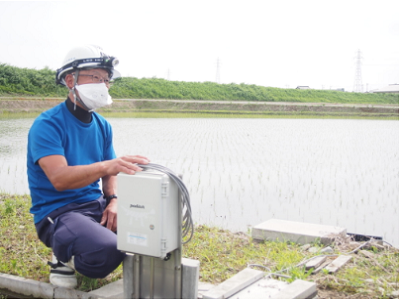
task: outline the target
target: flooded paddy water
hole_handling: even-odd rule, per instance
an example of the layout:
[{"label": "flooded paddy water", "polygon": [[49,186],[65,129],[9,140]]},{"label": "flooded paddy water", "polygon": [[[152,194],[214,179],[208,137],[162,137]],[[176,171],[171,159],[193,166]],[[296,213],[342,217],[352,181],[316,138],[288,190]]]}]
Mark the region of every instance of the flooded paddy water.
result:
[{"label": "flooded paddy water", "polygon": [[[190,193],[194,220],[198,224],[214,225],[234,231],[247,231],[250,227],[272,218],[345,227],[348,232],[381,236],[394,246],[399,247],[399,121],[371,120],[298,119],[148,119],[108,118],[114,129],[115,150],[118,156],[126,154],[140,154],[181,174]],[[26,153],[27,133],[34,119],[15,119],[11,120],[0,120],[0,191],[20,194],[29,193],[26,175]]]}]

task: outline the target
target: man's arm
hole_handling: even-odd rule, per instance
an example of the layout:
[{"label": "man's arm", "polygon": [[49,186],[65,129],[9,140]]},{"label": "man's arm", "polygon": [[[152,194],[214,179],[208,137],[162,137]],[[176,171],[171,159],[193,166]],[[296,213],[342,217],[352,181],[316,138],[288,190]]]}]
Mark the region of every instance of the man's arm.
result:
[{"label": "man's arm", "polygon": [[69,189],[75,189],[84,187],[94,182],[100,178],[103,178],[107,176],[114,176],[121,172],[129,174],[135,174],[135,172],[143,170],[135,164],[146,164],[150,161],[145,157],[137,155],[133,156],[129,155],[110,160],[94,163],[89,165],[69,166],[64,156],[60,155],[51,155],[41,158],[38,162],[41,167],[52,184],[57,191],[63,191]]},{"label": "man's arm", "polygon": [[[114,232],[116,231],[117,227],[117,199],[113,197],[103,213],[102,218],[100,224],[103,225],[107,224],[107,228]],[[105,196],[108,196],[116,194],[117,184],[117,177],[112,175],[113,176],[106,176],[102,178],[102,182],[103,192]]]}]

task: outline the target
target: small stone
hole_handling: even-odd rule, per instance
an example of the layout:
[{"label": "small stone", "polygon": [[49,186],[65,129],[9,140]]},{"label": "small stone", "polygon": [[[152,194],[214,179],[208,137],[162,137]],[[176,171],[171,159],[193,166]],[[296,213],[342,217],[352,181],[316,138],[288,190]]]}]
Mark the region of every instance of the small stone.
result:
[{"label": "small stone", "polygon": [[399,292],[400,291],[396,290],[392,292],[391,295],[393,298],[399,298]]},{"label": "small stone", "polygon": [[310,244],[306,244],[300,247],[303,251],[309,250],[308,249],[312,246]]},{"label": "small stone", "polygon": [[320,250],[316,247],[312,247],[307,250],[311,253],[316,253]]},{"label": "small stone", "polygon": [[327,246],[329,247],[324,248],[319,252],[323,253],[333,253],[334,251],[331,247]]}]

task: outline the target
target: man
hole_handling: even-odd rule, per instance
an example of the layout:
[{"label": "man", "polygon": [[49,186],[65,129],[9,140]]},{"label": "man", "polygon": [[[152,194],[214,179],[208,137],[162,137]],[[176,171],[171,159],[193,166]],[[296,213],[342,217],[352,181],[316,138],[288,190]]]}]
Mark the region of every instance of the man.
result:
[{"label": "man", "polygon": [[52,248],[54,256],[51,264],[50,282],[55,285],[72,288],[77,284],[74,270],[90,278],[101,278],[106,276],[122,262],[124,255],[116,248],[117,204],[116,175],[120,172],[131,174],[143,170],[135,164],[146,164],[150,161],[146,157],[129,155],[116,158],[112,142],[112,128],[108,122],[94,110],[112,102],[108,92],[110,81],[115,71],[113,67],[119,63],[116,58],[106,55],[98,46],[85,46],[72,49],[67,55],[61,68],[57,72],[55,81],[68,87],[69,93],[66,101],[43,113],[35,120],[29,132],[27,160],[28,178],[32,201],[31,213],[34,214],[34,220],[39,239],[47,246]]}]

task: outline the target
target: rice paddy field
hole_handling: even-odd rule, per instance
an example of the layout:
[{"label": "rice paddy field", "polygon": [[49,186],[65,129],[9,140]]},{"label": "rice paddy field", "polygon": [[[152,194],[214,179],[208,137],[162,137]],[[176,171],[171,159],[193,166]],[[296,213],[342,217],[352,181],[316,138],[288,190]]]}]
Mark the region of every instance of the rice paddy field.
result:
[{"label": "rice paddy field", "polygon": [[[234,231],[248,232],[251,227],[272,218],[345,227],[348,232],[379,236],[398,248],[399,243],[399,120],[290,119],[254,119],[184,118],[180,119],[164,118],[108,118],[114,129],[114,144],[117,155],[140,154],[183,175],[183,179],[190,193],[195,224],[215,226]],[[13,194],[29,194],[26,174],[26,153],[27,133],[34,119],[0,119],[0,191]]]}]

